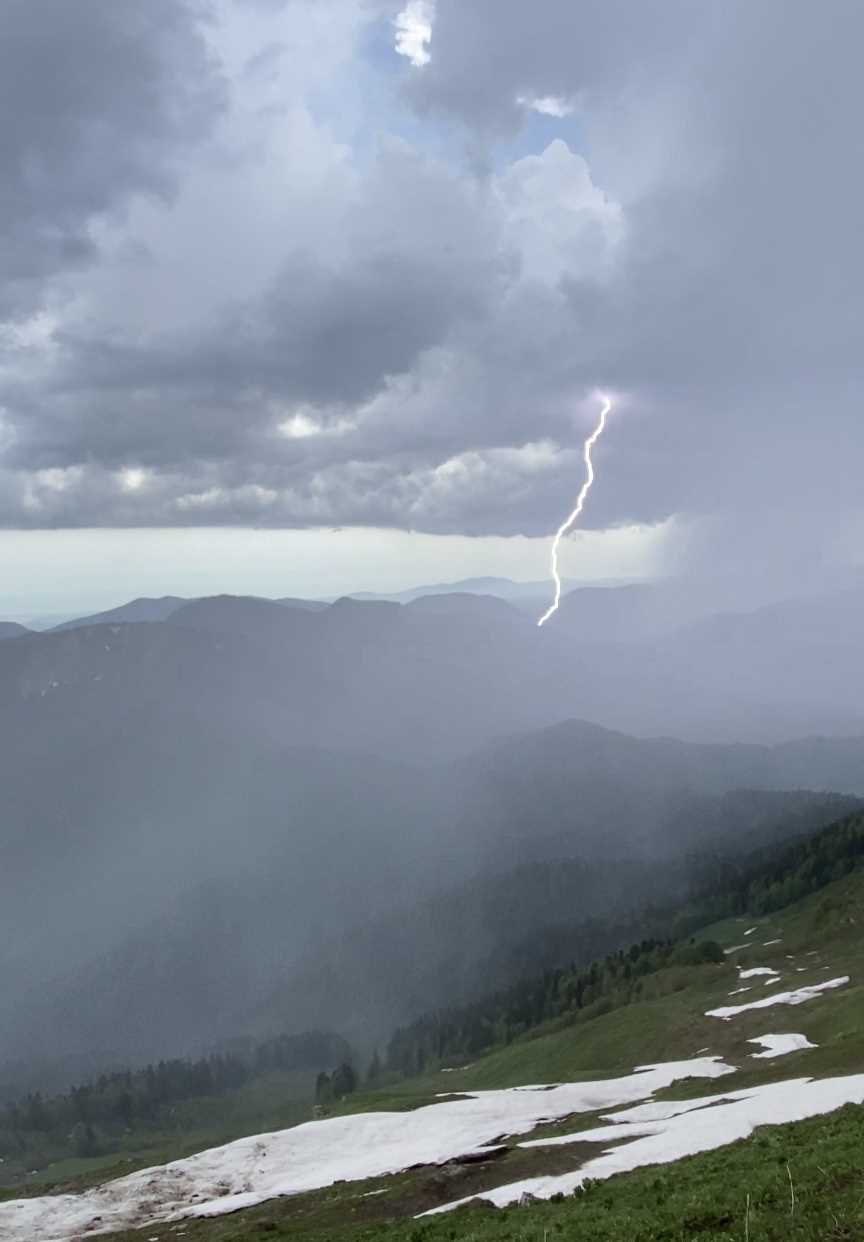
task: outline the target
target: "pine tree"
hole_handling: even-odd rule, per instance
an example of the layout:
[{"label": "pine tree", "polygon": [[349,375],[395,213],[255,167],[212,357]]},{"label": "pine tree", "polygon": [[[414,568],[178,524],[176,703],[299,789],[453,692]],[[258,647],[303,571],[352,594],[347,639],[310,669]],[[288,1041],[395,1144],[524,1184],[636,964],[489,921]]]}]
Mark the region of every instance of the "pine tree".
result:
[{"label": "pine tree", "polygon": [[329,1074],[322,1070],[317,1076],[315,1088],[315,1099],[317,1104],[322,1105],[330,1102],[333,1097],[333,1085]]},{"label": "pine tree", "polygon": [[333,1095],[337,1100],[356,1091],[357,1081],[355,1071],[348,1062],[342,1062],[334,1072],[331,1080]]}]

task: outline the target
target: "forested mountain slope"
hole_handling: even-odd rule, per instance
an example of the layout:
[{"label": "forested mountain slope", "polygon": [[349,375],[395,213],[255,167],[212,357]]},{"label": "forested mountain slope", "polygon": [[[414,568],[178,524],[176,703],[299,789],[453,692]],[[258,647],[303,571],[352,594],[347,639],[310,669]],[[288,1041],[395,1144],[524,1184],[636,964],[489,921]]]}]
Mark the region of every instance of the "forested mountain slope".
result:
[{"label": "forested mountain slope", "polygon": [[[76,1072],[132,1056],[147,1059],[194,1048],[214,1029],[231,1034],[241,1012],[260,1022],[334,1025],[368,1033],[409,1017],[426,993],[469,995],[487,970],[498,981],[538,960],[522,943],[570,919],[570,911],[537,900],[519,941],[496,931],[494,877],[525,865],[643,863],[701,850],[712,835],[744,840],[773,814],[758,802],[772,790],[864,792],[864,739],[827,737],[768,745],[700,743],[636,736],[567,717],[618,697],[647,705],[645,680],[631,681],[619,646],[582,644],[569,622],[549,632],[496,597],[442,595],[407,603],[342,601],[316,611],[260,599],[220,597],[177,604],[166,621],[101,624],[21,637],[0,646],[0,778],[5,798],[0,830],[9,881],[0,912],[0,961],[10,1002],[0,1020],[0,1064],[71,1058]],[[435,915],[461,886],[488,882],[490,898],[477,901],[475,920]],[[399,995],[377,978],[404,976],[406,960],[419,968],[418,986]],[[659,661],[647,670],[671,710],[676,686]],[[805,633],[811,655],[834,629],[824,620]],[[404,907],[417,907],[416,932],[396,933]],[[712,802],[744,788],[750,807]],[[453,931],[429,952],[436,918]],[[612,891],[599,872],[583,890]],[[675,879],[646,875],[646,887]]]},{"label": "forested mountain slope", "polygon": [[[376,1089],[344,1100],[331,1120],[257,1138],[256,1168],[246,1171],[246,1200],[266,1199],[281,1177],[287,1195],[231,1216],[217,1215],[233,1204],[235,1159],[248,1147],[232,1145],[208,1155],[202,1168],[221,1168],[225,1188],[210,1188],[212,1219],[190,1219],[181,1208],[183,1232],[200,1242],[252,1239],[262,1232],[314,1242],[379,1238],[423,1242],[462,1236],[501,1240],[538,1230],[600,1230],[595,1236],[658,1242],[672,1229],[716,1239],[738,1237],[746,1209],[766,1237],[790,1236],[814,1242],[829,1217],[854,1237],[858,1201],[846,1195],[861,1109],[818,1119],[845,1100],[864,1100],[864,945],[860,924],[864,817],[857,813],[787,846],[769,846],[714,875],[678,921],[683,940],[645,939],[579,973],[544,974],[509,999],[528,1006],[522,1030],[510,1024],[500,998],[489,998],[491,1052],[461,1044],[454,1069],[448,1031],[470,1032],[470,1013],[452,1013],[425,1051],[423,1075],[402,1077],[395,1064]],[[381,1173],[348,1173],[349,1181],[305,1193],[288,1192],[296,1164],[278,1153],[334,1133],[311,1167],[374,1165],[381,1134],[400,1125],[404,1143],[380,1156]],[[488,1111],[487,1142],[460,1156],[466,1139],[445,1122],[439,1165],[386,1174],[414,1162],[410,1146],[435,1119],[480,1117],[472,1100]],[[104,1229],[119,1213],[131,1224],[150,1212],[125,1238],[152,1237],[163,1190],[161,1170],[150,1171],[148,1205],[123,1199],[125,1182],[106,1188]],[[525,1185],[528,1195],[559,1200],[496,1212],[474,1208],[420,1222],[410,1218],[478,1195],[516,1203]],[[595,1179],[660,1159],[664,1169],[628,1175],[568,1197],[584,1174]],[[759,1130],[737,1148],[722,1147],[768,1121],[791,1121],[814,1116],[800,1129]],[[55,1209],[54,1200],[38,1200],[14,1209],[20,1222]],[[337,1132],[366,1136],[347,1151],[332,1146]],[[728,1186],[719,1170],[739,1170],[750,1190]],[[186,1175],[178,1169],[164,1204],[174,1202]],[[688,924],[719,914],[721,920],[688,932]],[[686,1151],[703,1152],[684,1164],[667,1163]],[[56,1201],[59,1219],[79,1201]],[[404,1034],[394,1041],[394,1058],[407,1048]],[[532,1082],[565,1084],[550,1090],[524,1087]],[[632,1067],[663,1062],[640,1076]],[[795,1221],[788,1219],[792,1194],[796,1196]],[[693,1079],[670,1091],[675,1078]],[[696,1080],[721,1076],[722,1085]],[[14,1208],[0,1206],[0,1222]]]}]

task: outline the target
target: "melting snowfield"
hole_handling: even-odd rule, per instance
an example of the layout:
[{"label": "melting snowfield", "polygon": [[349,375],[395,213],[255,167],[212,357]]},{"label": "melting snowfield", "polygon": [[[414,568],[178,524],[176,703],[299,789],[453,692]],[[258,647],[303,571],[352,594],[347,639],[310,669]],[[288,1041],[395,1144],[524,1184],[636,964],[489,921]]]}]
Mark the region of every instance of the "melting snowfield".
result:
[{"label": "melting snowfield", "polygon": [[[338,1181],[358,1181],[501,1149],[502,1135],[525,1135],[539,1125],[583,1113],[627,1107],[604,1115],[602,1126],[550,1138],[522,1141],[521,1147],[540,1147],[579,1143],[617,1144],[568,1174],[522,1180],[474,1196],[504,1207],[526,1195],[542,1198],[574,1192],[586,1179],[604,1178],[648,1164],[667,1163],[747,1137],[757,1125],[789,1123],[831,1111],[847,1103],[864,1103],[864,1074],[821,1080],[802,1078],[682,1101],[652,1101],[653,1094],[685,1078],[717,1078],[736,1072],[717,1056],[698,1056],[689,1060],[639,1067],[631,1074],[603,1081],[528,1086],[441,1096],[437,1102],[412,1111],[363,1113],[310,1122],[286,1130],[251,1136],[169,1164],[146,1169],[77,1195],[54,1195],[0,1203],[0,1237],[5,1242],[67,1242],[111,1231],[185,1218],[222,1215],[277,1197],[324,1188]],[[818,984],[707,1012],[727,1020],[740,1013],[779,1004],[798,1005],[849,982],[846,975]],[[750,1056],[770,1058],[813,1046],[802,1034],[767,1034],[748,1041],[765,1049]],[[743,979],[773,973],[758,966],[740,974]],[[447,1211],[469,1200],[459,1200],[432,1211]]]},{"label": "melting snowfield", "polygon": [[[519,1202],[524,1196],[545,1199],[557,1194],[571,1194],[589,1179],[602,1179],[646,1165],[672,1162],[692,1154],[714,1149],[747,1137],[759,1125],[790,1123],[832,1111],[847,1103],[864,1103],[864,1073],[824,1080],[794,1079],[686,1101],[654,1101],[606,1115],[603,1119],[612,1124],[555,1137],[523,1141],[521,1147],[544,1147],[591,1142],[616,1144],[569,1174],[526,1179],[432,1209],[426,1216],[448,1211],[474,1199],[483,1199],[499,1207]],[[850,982],[847,975],[815,985],[777,994],[748,1003],[711,1010],[705,1015],[728,1019],[741,1013],[780,1004],[798,1005]],[[814,1046],[803,1034],[791,1033],[758,1036],[747,1041],[763,1047],[753,1057],[773,1058]],[[770,984],[780,976],[772,968],[758,967],[739,972],[740,979],[771,975]]]},{"label": "melting snowfield", "polygon": [[791,1005],[799,1005],[819,996],[822,992],[840,987],[849,983],[849,975],[832,979],[816,985],[807,986],[791,991],[773,994],[759,1000],[732,1006],[725,1006],[705,1012],[707,1016],[727,1020],[743,1012],[764,1008],[780,1004]]},{"label": "melting snowfield", "polygon": [[48,1196],[0,1203],[0,1237],[5,1242],[65,1242],[69,1239],[189,1216],[224,1214],[277,1197],[325,1187],[340,1179],[354,1181],[396,1172],[417,1164],[438,1164],[458,1156],[494,1149],[501,1135],[526,1133],[542,1122],[644,1100],[672,1083],[688,1077],[715,1078],[735,1071],[715,1056],[639,1068],[630,1075],[611,1080],[486,1091],[442,1101],[411,1111],[366,1113],[310,1122],[286,1130],[248,1137],[170,1164],[143,1170],[78,1195]]},{"label": "melting snowfield", "polygon": [[[864,1103],[864,1074],[817,1081],[804,1078],[684,1101],[646,1103],[604,1117],[612,1124],[566,1136],[523,1142],[524,1147],[552,1146],[575,1142],[622,1143],[568,1174],[522,1180],[476,1196],[500,1207],[520,1201],[523,1195],[546,1199],[557,1193],[572,1194],[587,1179],[602,1179],[646,1165],[671,1162],[695,1153],[711,1150],[747,1137],[758,1125],[789,1123],[832,1111],[847,1103]],[[432,1210],[427,1215],[450,1210],[471,1200],[465,1198]]]}]

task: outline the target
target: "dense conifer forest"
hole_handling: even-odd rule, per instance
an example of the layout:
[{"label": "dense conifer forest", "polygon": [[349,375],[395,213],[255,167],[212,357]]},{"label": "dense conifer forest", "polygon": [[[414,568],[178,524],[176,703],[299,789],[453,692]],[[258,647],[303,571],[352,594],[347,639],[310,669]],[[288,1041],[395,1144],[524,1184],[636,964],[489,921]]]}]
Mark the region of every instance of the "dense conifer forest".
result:
[{"label": "dense conifer forest", "polygon": [[576,1020],[581,1016],[592,1016],[641,997],[645,977],[669,966],[723,961],[723,951],[711,941],[687,941],[694,931],[721,919],[740,914],[766,915],[796,901],[855,870],[864,855],[864,814],[856,812],[801,840],[782,846],[766,847],[738,859],[717,856],[702,863],[689,900],[683,907],[650,910],[642,920],[646,937],[620,948],[634,922],[582,925],[569,931],[574,943],[593,944],[605,937],[611,951],[589,963],[583,959],[531,976],[474,1003],[432,1012],[396,1030],[387,1048],[387,1068],[409,1076],[439,1062],[469,1058],[496,1045],[509,1043],[531,1029],[554,1020]]},{"label": "dense conifer forest", "polygon": [[163,1060],[139,1069],[108,1073],[61,1094],[45,1097],[38,1091],[7,1105],[0,1115],[0,1155],[15,1156],[47,1147],[68,1149],[69,1154],[85,1157],[113,1150],[119,1138],[139,1129],[151,1129],[166,1125],[176,1104],[198,1098],[225,1095],[273,1072],[308,1073],[310,1098],[314,1073],[321,1068],[350,1063],[350,1048],[339,1036],[325,1032],[310,1032],[296,1035],[280,1035],[261,1042],[237,1041],[232,1049],[196,1058]]}]

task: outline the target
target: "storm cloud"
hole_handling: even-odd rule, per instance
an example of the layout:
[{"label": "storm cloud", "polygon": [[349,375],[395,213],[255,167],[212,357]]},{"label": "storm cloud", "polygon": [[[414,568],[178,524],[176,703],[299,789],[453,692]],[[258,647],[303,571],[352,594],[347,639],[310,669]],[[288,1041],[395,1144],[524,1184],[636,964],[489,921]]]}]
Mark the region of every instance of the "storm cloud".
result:
[{"label": "storm cloud", "polygon": [[0,519],[6,526],[372,524],[447,533],[537,534],[552,530],[573,496],[595,388],[620,393],[619,411],[602,446],[588,524],[698,519],[711,557],[761,539],[771,557],[792,537],[799,555],[823,555],[860,515],[862,258],[861,85],[857,62],[864,20],[859,4],[732,3],[707,9],[685,3],[453,0],[417,7],[357,0],[223,0],[211,5],[27,2],[4,8],[0,177],[4,243],[0,265]]},{"label": "storm cloud", "polygon": [[122,212],[132,195],[150,195],[170,204],[185,151],[208,131],[224,100],[218,75],[200,30],[201,9],[188,3],[157,0],[144,6],[125,0],[72,6],[61,0],[8,0],[0,19],[0,262],[0,312],[12,316],[40,303],[40,284],[63,271],[98,260],[98,247],[90,228],[98,218]]}]

